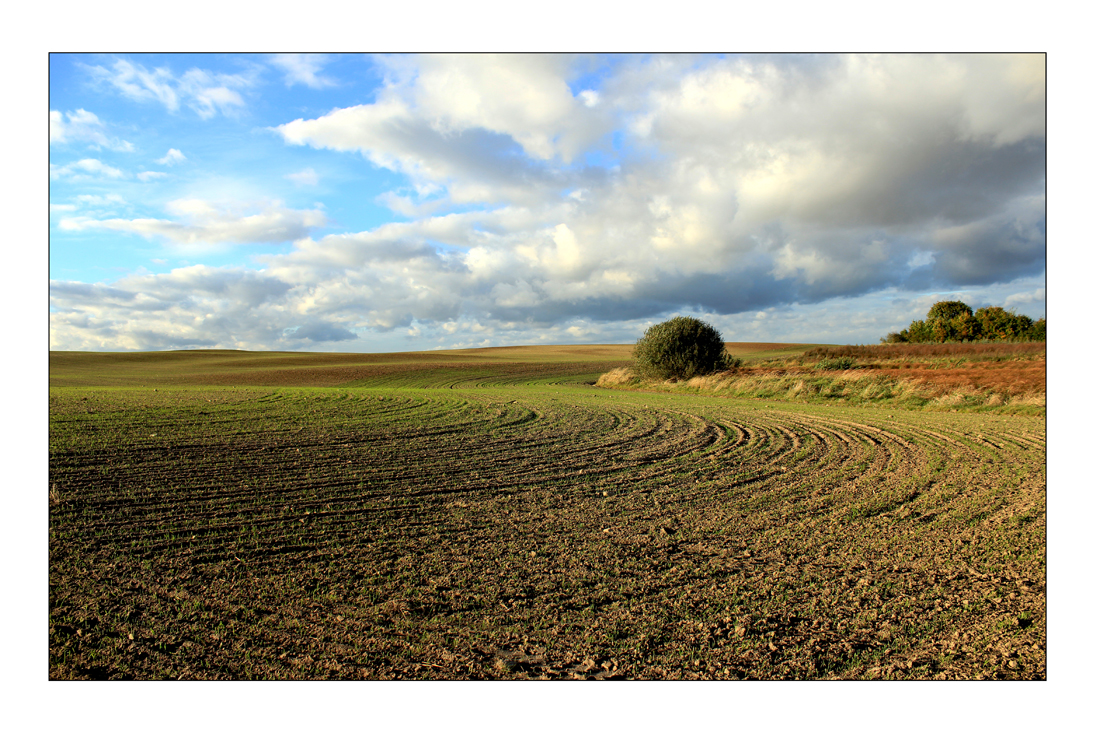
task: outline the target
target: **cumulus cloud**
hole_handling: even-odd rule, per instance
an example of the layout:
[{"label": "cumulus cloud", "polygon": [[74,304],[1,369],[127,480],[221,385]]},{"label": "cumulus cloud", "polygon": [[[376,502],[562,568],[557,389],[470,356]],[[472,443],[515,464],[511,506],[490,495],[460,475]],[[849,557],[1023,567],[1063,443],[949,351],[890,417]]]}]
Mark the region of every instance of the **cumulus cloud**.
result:
[{"label": "cumulus cloud", "polygon": [[147,182],[167,177],[170,174],[160,171],[145,171],[138,173],[136,177],[143,182]]},{"label": "cumulus cloud", "polygon": [[186,157],[178,149],[170,148],[164,157],[156,160],[157,163],[164,165],[174,165],[174,164],[186,161]]},{"label": "cumulus cloud", "polygon": [[283,71],[287,88],[299,84],[315,89],[320,89],[337,85],[334,80],[318,74],[328,61],[328,56],[318,54],[276,54],[271,59],[271,63],[278,67]]},{"label": "cumulus cloud", "polygon": [[254,86],[253,74],[231,74],[213,73],[194,67],[178,77],[168,68],[160,67],[150,70],[141,65],[125,59],[116,59],[109,69],[99,65],[86,67],[93,80],[114,89],[129,99],[140,102],[158,102],[171,112],[177,112],[182,101],[203,119],[208,119],[219,113],[234,114],[246,104],[238,91]]},{"label": "cumulus cloud", "polygon": [[[484,301],[476,307],[496,318],[550,320],[597,313],[626,318],[686,306],[730,313],[865,294],[886,288],[990,284],[1042,272],[1045,249],[1043,206],[1045,143],[1042,56],[840,56],[813,67],[796,58],[719,59],[688,71],[673,64],[643,62],[601,92],[573,97],[565,89],[560,58],[501,65],[488,58],[417,58],[415,73],[396,74],[380,101],[280,126],[286,142],[364,153],[373,163],[445,186],[453,200],[507,203],[512,221],[492,237],[494,212],[455,238],[471,280],[493,284],[480,295],[454,271],[439,289]],[[597,102],[622,110],[637,145],[654,153],[631,161],[628,170],[595,172],[542,163],[562,153],[561,140],[580,127],[577,110]],[[504,90],[515,74],[532,81],[522,109]],[[414,201],[394,193],[381,199],[401,214],[424,214]],[[491,171],[464,156],[474,149],[496,164]],[[520,146],[526,155],[506,157],[504,139]],[[586,194],[562,200],[551,192],[584,188]]]},{"label": "cumulus cloud", "polygon": [[82,109],[78,109],[74,112],[63,113],[55,110],[49,112],[49,139],[51,145],[75,142],[85,142],[95,149],[103,147],[120,152],[131,152],[135,149],[130,142],[116,138],[107,138],[104,125],[95,114]]},{"label": "cumulus cloud", "polygon": [[432,121],[436,130],[453,131],[480,129],[508,136],[519,144],[530,158],[545,160],[559,155],[567,164],[585,146],[606,130],[606,121],[590,111],[592,95],[574,98],[564,77],[568,71],[569,57],[549,54],[497,56],[490,54],[441,54],[418,57],[416,78],[407,88],[395,93],[417,110],[418,114]]},{"label": "cumulus cloud", "polygon": [[269,203],[260,213],[244,214],[240,207],[229,207],[198,199],[181,199],[168,202],[167,209],[176,219],[97,219],[86,217],[63,218],[59,224],[60,229],[67,231],[98,229],[135,233],[150,239],[161,238],[177,245],[201,246],[285,242],[306,237],[312,229],[323,226],[327,219],[321,210],[295,210],[286,208],[279,202]]},{"label": "cumulus cloud", "polygon": [[562,185],[567,177],[549,161],[571,162],[579,152],[609,130],[611,118],[590,108],[591,96],[574,97],[562,75],[568,69],[568,59],[552,55],[510,55],[506,57],[460,54],[415,57],[415,72],[409,69],[410,57],[381,57],[393,82],[380,91],[376,103],[340,109],[315,120],[298,119],[275,128],[287,143],[361,153],[374,164],[407,175],[424,194],[446,192],[454,203],[512,201],[534,203]]}]

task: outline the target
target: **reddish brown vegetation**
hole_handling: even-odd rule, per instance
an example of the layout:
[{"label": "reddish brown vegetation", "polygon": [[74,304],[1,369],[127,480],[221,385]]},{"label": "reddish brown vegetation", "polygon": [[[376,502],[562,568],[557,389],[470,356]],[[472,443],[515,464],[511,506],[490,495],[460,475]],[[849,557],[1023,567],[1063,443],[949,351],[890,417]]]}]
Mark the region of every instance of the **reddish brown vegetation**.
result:
[{"label": "reddish brown vegetation", "polygon": [[[1046,394],[1046,343],[968,343],[964,344],[899,344],[860,346],[820,347],[806,351],[804,357],[811,359],[850,357],[857,360],[857,369],[873,371],[877,375],[895,379],[909,380],[947,392],[959,388],[970,388],[982,391],[994,391],[1007,396]],[[813,372],[811,363],[797,367],[798,371]]]},{"label": "reddish brown vegetation", "polygon": [[940,368],[927,364],[871,365],[863,368],[873,369],[875,373],[894,378],[912,380],[948,391],[962,387],[969,387],[983,391],[990,390],[1012,396],[1030,394],[1046,394],[1046,368],[1045,360],[1040,362],[1019,362],[981,363],[962,365],[956,368]]},{"label": "reddish brown vegetation", "polygon": [[1043,341],[1036,343],[972,343],[916,344],[852,345],[829,347],[816,347],[805,352],[806,357],[833,358],[848,356],[863,360],[922,359],[941,357],[949,357],[988,360],[1000,357],[1007,358],[1045,357],[1046,345]]}]

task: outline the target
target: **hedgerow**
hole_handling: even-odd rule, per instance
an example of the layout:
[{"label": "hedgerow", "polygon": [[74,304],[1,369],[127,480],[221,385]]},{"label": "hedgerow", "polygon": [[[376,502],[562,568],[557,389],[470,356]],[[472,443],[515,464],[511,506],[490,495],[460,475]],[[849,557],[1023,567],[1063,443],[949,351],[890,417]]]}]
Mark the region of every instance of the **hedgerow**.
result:
[{"label": "hedgerow", "polygon": [[1000,307],[986,307],[974,311],[966,304],[960,301],[941,301],[932,306],[926,319],[913,321],[907,329],[890,333],[882,339],[882,343],[937,343],[991,341],[1030,342],[1045,341],[1045,318],[1034,321],[1028,317]]}]

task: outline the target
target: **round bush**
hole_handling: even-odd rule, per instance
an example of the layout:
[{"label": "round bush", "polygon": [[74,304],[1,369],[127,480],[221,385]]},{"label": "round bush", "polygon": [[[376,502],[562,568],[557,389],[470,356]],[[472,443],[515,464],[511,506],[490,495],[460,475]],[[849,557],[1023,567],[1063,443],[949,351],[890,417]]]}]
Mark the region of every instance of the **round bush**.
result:
[{"label": "round bush", "polygon": [[676,317],[649,328],[637,343],[633,353],[635,374],[645,378],[668,379],[684,379],[708,374],[727,367],[732,363],[725,349],[725,345],[720,333],[707,323],[690,317]]}]

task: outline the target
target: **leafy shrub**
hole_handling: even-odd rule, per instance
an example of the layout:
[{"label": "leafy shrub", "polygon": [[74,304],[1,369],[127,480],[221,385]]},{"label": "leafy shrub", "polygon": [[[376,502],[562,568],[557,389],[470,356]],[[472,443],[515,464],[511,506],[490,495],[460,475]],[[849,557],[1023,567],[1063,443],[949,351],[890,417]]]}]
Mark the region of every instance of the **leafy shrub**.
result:
[{"label": "leafy shrub", "polygon": [[815,364],[814,368],[818,370],[845,370],[854,368],[856,365],[856,360],[851,357],[843,356],[834,358],[826,358],[819,361]]},{"label": "leafy shrub", "polygon": [[655,379],[686,379],[733,367],[736,362],[725,352],[725,344],[720,333],[707,323],[691,317],[677,317],[650,327],[636,345],[633,353],[634,361],[634,372],[641,377]]}]

